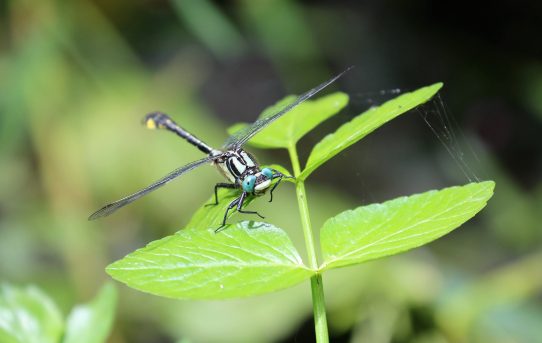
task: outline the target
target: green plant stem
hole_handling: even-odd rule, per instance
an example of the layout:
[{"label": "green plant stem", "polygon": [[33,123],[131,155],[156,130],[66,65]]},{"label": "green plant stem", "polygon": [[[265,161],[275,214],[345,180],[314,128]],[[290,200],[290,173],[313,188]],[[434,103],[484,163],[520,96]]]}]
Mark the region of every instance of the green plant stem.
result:
[{"label": "green plant stem", "polygon": [[[301,172],[298,155],[294,145],[288,149],[293,169],[294,175],[296,178],[296,192],[306,247],[310,267],[317,272],[318,264],[314,240],[314,236],[312,232],[304,182],[298,178]],[[323,283],[321,274],[317,273],[311,279],[311,286],[313,307],[316,338],[317,342],[324,343],[329,342],[324,296]]]}]

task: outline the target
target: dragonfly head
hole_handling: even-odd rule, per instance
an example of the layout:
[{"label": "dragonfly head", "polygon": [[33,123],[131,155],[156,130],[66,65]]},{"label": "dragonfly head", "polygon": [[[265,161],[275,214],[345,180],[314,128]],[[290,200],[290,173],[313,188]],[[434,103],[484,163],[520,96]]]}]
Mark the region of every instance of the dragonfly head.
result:
[{"label": "dragonfly head", "polygon": [[261,170],[261,173],[269,179],[272,180],[274,175],[274,173],[272,169],[266,167]]},{"label": "dragonfly head", "polygon": [[256,178],[257,177],[253,175],[249,175],[243,180],[242,185],[243,191],[249,193],[253,193],[255,188]]}]

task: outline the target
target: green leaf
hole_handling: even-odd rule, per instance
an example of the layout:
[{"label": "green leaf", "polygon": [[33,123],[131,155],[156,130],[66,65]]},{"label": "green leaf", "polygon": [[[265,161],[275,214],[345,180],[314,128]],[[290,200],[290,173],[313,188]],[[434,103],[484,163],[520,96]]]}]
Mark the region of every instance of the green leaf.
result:
[{"label": "green leaf", "polygon": [[66,331],[63,343],[98,343],[105,342],[111,330],[114,319],[115,310],[117,295],[116,290],[112,284],[105,284],[95,298],[90,303],[76,306],[72,311],[67,320]]},{"label": "green leaf", "polygon": [[0,297],[0,342],[40,343],[57,342],[60,340],[63,330],[63,321],[60,312],[52,300],[45,294],[37,288],[33,286],[29,286],[24,288],[18,288],[5,284],[1,286]]},{"label": "green leaf", "polygon": [[107,272],[114,278],[138,290],[161,296],[182,299],[222,299],[248,296],[270,292],[289,287],[311,277],[315,273],[303,265],[301,258],[285,232],[278,228],[266,223],[244,221],[228,227],[215,234],[214,229],[202,230],[187,229],[179,231],[175,235],[164,238],[132,253],[107,267]]},{"label": "green leaf", "polygon": [[[253,137],[249,142],[252,145],[261,148],[287,148],[294,145],[307,133],[313,129],[322,122],[339,112],[348,102],[349,98],[345,93],[338,92],[313,100],[307,100],[271,124]],[[265,110],[259,117],[264,118],[277,112],[294,101],[298,97],[292,96],[288,96]],[[241,123],[231,127],[227,132],[234,133],[248,125]]]},{"label": "green leaf", "polygon": [[314,146],[310,154],[305,168],[301,173],[299,178],[304,181],[315,169],[351,145],[355,143],[385,123],[427,101],[436,94],[442,86],[442,82],[433,85],[421,88],[413,92],[403,94],[377,107],[373,107],[337,129],[334,133],[327,135],[324,139]]},{"label": "green leaf", "polygon": [[483,208],[488,200],[493,195],[494,182],[488,181],[479,183],[473,183],[463,186],[450,187],[439,191],[432,191],[407,197],[402,197],[379,204],[374,204],[343,212],[325,222],[321,231],[321,243],[324,262],[320,269],[327,269],[365,262],[374,259],[395,254],[423,245],[440,237],[458,227],[472,217]]}]

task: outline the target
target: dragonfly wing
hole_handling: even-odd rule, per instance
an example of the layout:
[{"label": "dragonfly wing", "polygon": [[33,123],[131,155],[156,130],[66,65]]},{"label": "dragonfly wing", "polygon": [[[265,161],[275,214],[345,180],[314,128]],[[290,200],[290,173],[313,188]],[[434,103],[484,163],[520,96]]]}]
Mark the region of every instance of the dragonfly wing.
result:
[{"label": "dragonfly wing", "polygon": [[153,191],[187,172],[215,159],[217,157],[213,156],[214,157],[208,157],[195,161],[177,169],[145,188],[137,192],[112,203],[106,205],[91,215],[87,219],[92,220],[109,215],[118,209],[128,204]]},{"label": "dragonfly wing", "polygon": [[293,102],[289,104],[277,112],[266,117],[256,121],[251,125],[237,132],[228,139],[225,144],[225,148],[229,150],[239,148],[265,127],[286,113],[290,111],[306,100],[310,98],[322,90],[335,81],[352,68],[352,66],[339,74],[301,95]]}]

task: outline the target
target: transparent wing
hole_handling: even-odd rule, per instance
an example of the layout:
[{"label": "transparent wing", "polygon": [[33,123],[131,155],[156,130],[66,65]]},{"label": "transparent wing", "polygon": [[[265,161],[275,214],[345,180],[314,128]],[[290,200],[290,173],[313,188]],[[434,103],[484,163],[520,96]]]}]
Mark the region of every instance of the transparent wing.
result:
[{"label": "transparent wing", "polygon": [[137,192],[112,203],[106,205],[91,215],[87,219],[92,220],[109,215],[118,209],[134,201],[147,194],[164,185],[174,179],[193,169],[213,160],[219,156],[213,156],[198,160],[188,164],[173,171],[164,177],[145,188]]},{"label": "transparent wing", "polygon": [[265,127],[306,100],[310,98],[335,81],[352,68],[352,66],[339,74],[301,95],[296,100],[275,113],[256,121],[251,125],[237,132],[228,138],[224,146],[228,150],[240,148],[244,144],[257,133]]}]

